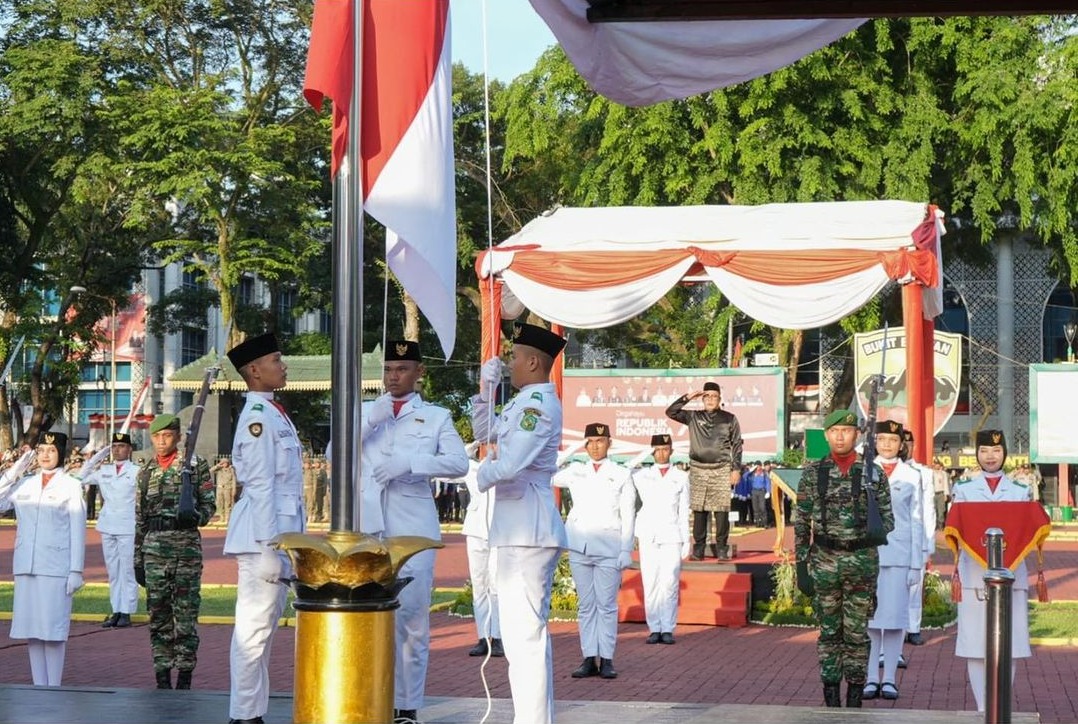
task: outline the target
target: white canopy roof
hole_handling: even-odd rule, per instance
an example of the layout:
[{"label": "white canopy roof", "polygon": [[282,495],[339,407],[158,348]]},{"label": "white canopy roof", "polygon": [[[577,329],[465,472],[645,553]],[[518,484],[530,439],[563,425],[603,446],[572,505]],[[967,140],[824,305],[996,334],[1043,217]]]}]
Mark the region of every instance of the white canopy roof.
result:
[{"label": "white canopy roof", "polygon": [[943,231],[941,215],[925,203],[897,201],[857,201],[753,206],[560,208],[534,219],[519,232],[480,257],[478,269],[483,278],[494,272],[504,283],[503,315],[514,318],[522,311],[521,304],[547,320],[571,328],[599,328],[627,321],[655,303],[675,284],[688,279],[710,279],[733,304],[752,317],[772,326],[797,329],[824,326],[852,313],[878,293],[890,281],[920,281],[927,286],[925,316],[938,314],[942,306],[938,286],[942,274],[937,242]]}]

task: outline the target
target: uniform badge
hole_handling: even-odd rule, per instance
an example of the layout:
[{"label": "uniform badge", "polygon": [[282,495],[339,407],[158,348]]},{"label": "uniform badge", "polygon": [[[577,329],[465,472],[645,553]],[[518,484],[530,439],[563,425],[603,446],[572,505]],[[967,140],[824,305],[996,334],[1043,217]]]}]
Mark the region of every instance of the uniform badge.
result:
[{"label": "uniform badge", "polygon": [[257,403],[253,405],[251,409],[254,411],[262,411],[265,409],[263,404],[261,403]]},{"label": "uniform badge", "polygon": [[263,427],[262,423],[254,422],[249,425],[249,431],[252,436],[257,438],[261,435],[263,431]]},{"label": "uniform badge", "polygon": [[523,416],[520,423],[521,429],[530,432],[535,430],[538,421],[542,414],[541,411],[535,408],[525,408],[523,412]]},{"label": "uniform badge", "polygon": [[540,402],[544,401],[543,400],[543,396],[541,392],[536,391],[531,394],[531,399],[533,399],[537,400]]}]

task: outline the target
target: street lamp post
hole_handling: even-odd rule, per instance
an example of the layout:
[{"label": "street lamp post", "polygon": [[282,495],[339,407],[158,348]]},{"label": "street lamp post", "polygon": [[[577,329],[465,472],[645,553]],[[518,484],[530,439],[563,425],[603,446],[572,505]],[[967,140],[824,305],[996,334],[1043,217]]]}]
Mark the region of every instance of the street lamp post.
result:
[{"label": "street lamp post", "polygon": [[1075,363],[1075,355],[1073,349],[1073,342],[1075,337],[1078,332],[1078,325],[1073,321],[1068,321],[1063,326],[1064,334],[1068,345],[1067,354],[1067,363]]},{"label": "street lamp post", "polygon": [[117,332],[116,328],[117,316],[116,300],[89,291],[83,286],[72,286],[70,290],[72,294],[84,294],[108,301],[111,309],[110,318],[110,393],[108,439],[107,444],[111,444],[115,431],[116,401],[116,379],[117,375],[116,354]]}]

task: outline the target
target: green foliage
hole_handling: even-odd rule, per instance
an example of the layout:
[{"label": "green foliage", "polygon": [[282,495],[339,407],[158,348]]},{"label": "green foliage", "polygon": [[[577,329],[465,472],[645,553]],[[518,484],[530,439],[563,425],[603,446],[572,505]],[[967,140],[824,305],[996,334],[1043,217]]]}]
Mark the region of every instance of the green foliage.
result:
[{"label": "green foliage", "polygon": [[[563,554],[560,558],[556,568],[552,590],[550,618],[554,619],[567,620],[575,620],[577,613],[577,596],[568,561],[568,554]],[[450,607],[450,611],[458,615],[467,616],[473,615],[473,589],[470,579],[462,590],[457,592]]]},{"label": "green foliage", "polygon": [[805,452],[803,448],[796,449],[792,448],[786,448],[783,452],[781,463],[782,467],[795,468],[801,468],[805,461]]}]

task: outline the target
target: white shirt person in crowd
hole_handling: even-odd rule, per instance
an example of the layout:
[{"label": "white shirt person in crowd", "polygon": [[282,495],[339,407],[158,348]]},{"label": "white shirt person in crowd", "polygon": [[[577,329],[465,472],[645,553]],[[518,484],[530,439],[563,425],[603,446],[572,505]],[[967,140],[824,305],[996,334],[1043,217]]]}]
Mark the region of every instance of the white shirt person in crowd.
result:
[{"label": "white shirt person in crowd", "polygon": [[673,644],[679,604],[679,589],[682,561],[690,555],[691,547],[687,523],[689,512],[689,483],[687,473],[671,464],[672,440],[670,434],[655,434],[651,439],[654,465],[633,472],[633,480],[642,505],[636,514],[635,533],[639,546],[640,567],[644,598],[646,622],[649,630],[646,644]]},{"label": "white shirt person in crowd", "polygon": [[478,487],[478,473],[479,463],[473,457],[479,446],[474,442],[469,444],[469,470],[463,480],[470,495],[462,527],[466,542],[473,601],[473,611],[479,642],[469,650],[469,656],[504,656],[501,632],[496,582],[497,560],[497,550],[489,546],[489,531],[494,509],[494,495],[489,491],[480,491]]},{"label": "white shirt person in crowd", "polygon": [[39,470],[36,474],[19,479],[29,453],[0,479],[0,513],[14,508],[18,517],[12,569],[15,581],[10,638],[27,640],[32,679],[34,686],[61,686],[74,593],[83,586],[86,522],[85,503],[80,480],[63,471],[62,464],[66,454],[67,436],[59,432],[44,432],[36,451]]},{"label": "white shirt person in crowd", "polygon": [[111,463],[103,464],[84,478],[83,485],[97,485],[104,504],[97,517],[96,527],[99,534],[108,577],[111,612],[101,625],[106,628],[125,628],[131,625],[131,615],[137,611],[139,593],[134,570],[135,530],[135,502],[138,474],[142,467],[131,461],[132,439],[129,433],[115,432],[111,442]]}]

